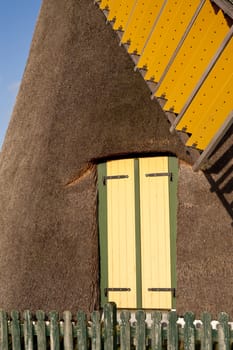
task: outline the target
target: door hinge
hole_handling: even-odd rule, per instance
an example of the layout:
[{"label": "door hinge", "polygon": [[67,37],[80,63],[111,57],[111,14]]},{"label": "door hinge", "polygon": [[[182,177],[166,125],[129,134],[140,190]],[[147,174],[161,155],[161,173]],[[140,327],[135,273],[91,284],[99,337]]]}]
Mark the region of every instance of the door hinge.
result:
[{"label": "door hinge", "polygon": [[107,297],[109,292],[126,292],[131,291],[131,288],[105,288],[104,291],[105,296]]},{"label": "door hinge", "polygon": [[114,175],[112,176],[103,176],[103,184],[106,185],[107,181],[107,180],[118,179],[122,179],[129,178],[129,176],[127,175]]},{"label": "door hinge", "polygon": [[155,292],[172,292],[173,297],[176,297],[176,288],[148,288],[148,291]]},{"label": "door hinge", "polygon": [[162,172],[160,173],[148,173],[144,175],[147,177],[155,177],[168,176],[171,182],[173,180],[173,176],[172,172]]}]

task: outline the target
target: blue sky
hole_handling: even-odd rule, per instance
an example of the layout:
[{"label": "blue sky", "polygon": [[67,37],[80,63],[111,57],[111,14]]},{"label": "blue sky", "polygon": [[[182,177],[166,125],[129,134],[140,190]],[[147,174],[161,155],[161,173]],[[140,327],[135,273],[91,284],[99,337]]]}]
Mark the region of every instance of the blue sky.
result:
[{"label": "blue sky", "polygon": [[1,148],[6,130],[8,125],[18,90],[19,85],[22,78],[23,73],[28,55],[31,41],[39,11],[41,4],[41,0],[0,0],[0,148]]}]

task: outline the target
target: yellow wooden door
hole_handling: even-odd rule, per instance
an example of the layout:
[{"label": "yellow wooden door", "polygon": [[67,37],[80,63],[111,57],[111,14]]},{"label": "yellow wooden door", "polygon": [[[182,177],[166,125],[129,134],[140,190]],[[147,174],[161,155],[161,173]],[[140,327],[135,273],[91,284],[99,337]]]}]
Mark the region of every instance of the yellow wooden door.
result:
[{"label": "yellow wooden door", "polygon": [[135,238],[135,217],[134,178],[134,159],[110,161],[107,164],[107,178],[106,182],[107,190],[107,220],[108,242],[108,300],[116,302],[118,308],[136,308],[136,273]]},{"label": "yellow wooden door", "polygon": [[158,157],[154,158],[142,158],[139,160],[140,184],[141,240],[141,265],[142,297],[142,307],[147,308],[170,309],[172,306],[172,296],[171,291],[151,291],[151,289],[161,288],[162,289],[171,289],[171,269],[170,246],[170,233],[169,210],[169,190],[168,157]]},{"label": "yellow wooden door", "polygon": [[[171,252],[170,221],[173,217],[170,213],[170,191],[173,185],[176,184],[177,174],[170,175],[169,170],[170,165],[168,157],[154,157],[148,158],[117,160],[106,162],[106,169],[99,179],[100,186],[106,189],[107,216],[106,221],[106,231],[101,235],[102,239],[100,243],[101,255],[101,275],[102,301],[114,301],[119,308],[127,308],[172,309],[172,290],[175,286],[174,273],[175,260]],[[100,216],[104,214],[105,210],[102,206]],[[171,182],[171,176],[175,176]],[[103,297],[103,289],[106,293]],[[173,238],[173,245],[176,243]]]}]

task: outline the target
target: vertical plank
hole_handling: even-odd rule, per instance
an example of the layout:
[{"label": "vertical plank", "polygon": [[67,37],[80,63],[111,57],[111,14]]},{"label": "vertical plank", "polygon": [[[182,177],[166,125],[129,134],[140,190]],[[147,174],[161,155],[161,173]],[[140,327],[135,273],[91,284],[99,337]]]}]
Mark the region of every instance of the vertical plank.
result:
[{"label": "vertical plank", "polygon": [[[184,41],[167,73],[157,91],[155,96],[159,97],[165,94],[167,101],[166,106],[166,110],[173,108],[175,113],[179,113],[184,105],[188,97],[194,89],[210,61],[220,46],[229,29],[229,25],[227,21],[224,20],[224,13],[221,11],[216,12],[210,1],[205,1],[196,19]],[[189,59],[184,59],[189,56]]]},{"label": "vertical plank", "polygon": [[134,9],[135,0],[120,1],[118,0],[119,3],[118,8],[116,12],[116,19],[113,25],[113,29],[115,30],[119,30],[124,31],[133,9]]},{"label": "vertical plank", "polygon": [[169,201],[169,176],[152,176],[155,174],[168,174],[168,157],[150,157],[139,159],[140,181],[140,202],[141,224],[141,265],[142,287],[142,308],[171,309],[172,300],[171,293],[166,291],[159,291],[153,292],[151,288],[171,288],[171,269],[170,236]]},{"label": "vertical plank", "polygon": [[0,310],[0,349],[3,350],[8,350],[8,330],[7,319],[7,315],[5,311]]},{"label": "vertical plank", "polygon": [[86,316],[84,312],[80,311],[77,314],[77,333],[78,349],[81,350],[87,350],[87,325]]},{"label": "vertical plank", "polygon": [[20,326],[19,315],[18,311],[12,311],[11,314],[12,321],[11,322],[11,327],[12,345],[12,350],[21,350],[21,341]]},{"label": "vertical plank", "polygon": [[60,340],[59,342],[60,332],[58,322],[58,313],[54,311],[53,311],[49,313],[50,327],[50,350],[59,350],[60,348]]},{"label": "vertical plank", "polygon": [[107,350],[113,350],[117,348],[117,344],[116,325],[117,324],[116,317],[116,307],[115,303],[109,303],[104,306],[104,349]]},{"label": "vertical plank", "polygon": [[[139,55],[141,55],[146,42],[149,40],[149,35],[155,22],[158,17],[160,12],[163,7],[164,0],[157,0],[156,2],[152,0],[145,1],[143,0],[136,0],[134,8],[132,11],[126,26],[125,31],[121,40],[123,44],[129,43],[128,53],[132,54],[136,52]],[[138,67],[140,68],[147,63],[143,63]]]},{"label": "vertical plank", "polygon": [[92,330],[92,334],[91,349],[94,350],[100,350],[101,348],[101,335],[100,314],[98,311],[94,311],[91,316],[92,322],[91,328]]},{"label": "vertical plank", "polygon": [[136,313],[136,322],[137,320],[136,327],[136,350],[145,350],[146,348],[146,327],[145,320],[146,316],[144,312],[141,310],[137,310]]},{"label": "vertical plank", "polygon": [[218,336],[218,342],[219,350],[230,350],[230,327],[228,323],[229,321],[229,317],[227,313],[221,312],[218,317],[219,325],[217,326]]},{"label": "vertical plank", "polygon": [[[119,308],[136,308],[136,276],[135,272],[136,268],[135,215],[135,197],[134,192],[135,188],[134,181],[134,159],[122,159],[107,162],[107,176],[113,177],[106,180],[107,194],[107,212],[108,234],[108,278],[109,288],[115,288],[115,291],[109,291],[109,301],[114,301]],[[127,288],[129,291],[123,291],[119,288]]]},{"label": "vertical plank", "polygon": [[120,328],[120,346],[121,350],[126,350],[130,349],[130,312],[128,311],[122,311],[120,314],[120,321],[121,319]]},{"label": "vertical plank", "polygon": [[203,324],[202,323],[201,334],[201,349],[204,350],[212,350],[212,335],[211,320],[211,316],[209,313],[205,312],[202,315],[201,319]]},{"label": "vertical plank", "polygon": [[207,147],[211,140],[222,125],[232,110],[232,105],[233,93],[231,88],[233,83],[232,66],[233,36],[233,26],[226,34],[221,44],[207,66],[203,74],[183,107],[181,112],[175,122],[177,126],[177,130],[184,130],[192,135],[191,136],[186,143],[187,146],[191,146],[195,145],[196,148],[203,150]]},{"label": "vertical plank", "polygon": [[153,312],[151,316],[152,320],[151,331],[151,340],[152,350],[162,350],[162,331],[161,324],[162,314],[159,312]]},{"label": "vertical plank", "polygon": [[72,320],[72,315],[70,311],[66,311],[63,313],[64,323],[64,350],[73,350],[73,334],[72,325],[71,318]]},{"label": "vertical plank", "polygon": [[45,320],[45,314],[43,311],[39,310],[36,313],[37,322],[36,326],[37,332],[37,349],[40,350],[46,350],[46,337]]},{"label": "vertical plank", "polygon": [[172,1],[168,1],[160,7],[160,16],[156,18],[154,16],[154,25],[141,56],[140,65],[141,66],[146,64],[147,68],[147,73],[144,79],[149,80],[153,78],[155,82],[159,82],[173,57],[174,57],[177,50],[177,46],[180,46],[185,33],[192,19],[195,15],[199,0],[181,0],[178,2]]},{"label": "vertical plank", "polygon": [[100,296],[101,306],[103,307],[105,303],[107,303],[108,299],[104,289],[109,287],[108,279],[108,249],[107,218],[107,186],[103,182],[104,177],[107,175],[107,170],[106,163],[102,163],[97,166],[98,176],[98,227],[99,231],[100,259]]},{"label": "vertical plank", "polygon": [[172,311],[168,313],[168,329],[167,333],[168,343],[168,350],[177,350],[178,348],[178,336],[177,317],[177,313],[174,311]]},{"label": "vertical plank", "polygon": [[24,323],[23,327],[24,333],[24,342],[25,350],[33,350],[33,328],[32,324],[31,315],[30,311],[26,310],[24,313]]},{"label": "vertical plank", "polygon": [[[178,164],[178,159],[175,157],[168,157],[168,170],[172,175],[172,181],[169,181],[169,201],[170,235],[170,250],[171,258],[170,256],[171,266],[171,287],[176,289],[176,270],[177,266],[176,261],[176,247],[177,225],[177,216],[178,200],[177,196],[178,182],[178,175],[179,171]],[[176,298],[175,293],[172,293],[172,308],[175,309],[176,307]]]},{"label": "vertical plank", "polygon": [[140,190],[139,169],[139,159],[134,159],[134,177],[135,179],[134,184],[135,216],[135,233],[136,255],[136,306],[138,309],[142,308],[142,287],[141,256],[141,231],[140,198]]},{"label": "vertical plank", "polygon": [[191,312],[187,312],[184,316],[185,323],[184,328],[184,350],[195,350],[195,330],[193,322],[194,322],[194,314]]}]

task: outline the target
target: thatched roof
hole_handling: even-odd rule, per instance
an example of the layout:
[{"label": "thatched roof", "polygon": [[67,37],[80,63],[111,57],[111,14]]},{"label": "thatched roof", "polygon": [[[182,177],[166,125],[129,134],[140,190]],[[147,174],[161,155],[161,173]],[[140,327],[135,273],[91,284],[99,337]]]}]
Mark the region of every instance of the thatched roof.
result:
[{"label": "thatched roof", "polygon": [[96,163],[100,159],[117,155],[150,152],[171,152],[184,159],[189,160],[179,139],[169,133],[169,125],[159,105],[152,101],[142,78],[138,72],[133,72],[133,64],[123,48],[119,48],[116,38],[110,27],[106,28],[102,14],[93,4],[93,0],[44,0],[32,43],[29,57],[21,86],[2,151],[0,167],[0,191],[1,195],[0,210],[0,280],[1,308],[39,308],[74,309],[78,307],[91,310],[98,300],[98,249],[96,219],[96,197],[95,170],[92,166],[80,182],[74,182],[87,168],[89,163]]}]

